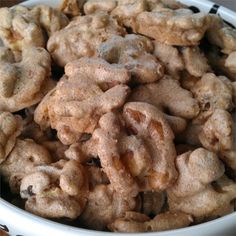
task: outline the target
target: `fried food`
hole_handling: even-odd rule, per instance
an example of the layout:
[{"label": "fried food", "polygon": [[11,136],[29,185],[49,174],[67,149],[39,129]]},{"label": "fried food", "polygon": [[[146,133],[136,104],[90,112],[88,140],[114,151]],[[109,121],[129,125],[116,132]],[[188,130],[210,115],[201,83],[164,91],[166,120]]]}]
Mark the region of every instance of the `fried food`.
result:
[{"label": "fried food", "polygon": [[101,44],[98,50],[99,57],[101,57],[110,63],[114,63],[124,65],[131,74],[133,83],[148,83],[153,82],[162,78],[164,73],[164,68],[152,54],[153,48],[152,42],[147,38],[143,36],[139,36],[134,34],[128,34],[123,38],[120,36],[114,36],[109,40]]},{"label": "fried food", "polygon": [[20,116],[16,115],[15,116],[9,112],[1,112],[0,115],[0,164],[3,162],[10,153],[12,150],[14,148],[17,137],[21,134],[22,128],[22,119]]},{"label": "fried food", "polygon": [[21,6],[0,9],[0,177],[9,187],[6,197],[21,199],[21,207],[36,215],[83,228],[123,233],[155,232],[176,229],[209,221],[231,213],[235,211],[236,189],[236,44],[236,31],[217,15],[203,13],[173,0],[62,0],[58,9],[43,5],[38,5],[28,8]]},{"label": "fried food", "polygon": [[117,219],[111,224],[109,225],[109,229],[110,229],[115,232],[129,233],[146,232],[155,232],[168,230],[175,229],[188,226],[193,220],[190,214],[186,214],[181,212],[176,211],[178,212],[166,212],[158,215],[153,219],[151,219],[145,215],[139,213],[133,212],[126,212],[125,216],[123,218]]},{"label": "fried food", "polygon": [[18,111],[36,104],[43,98],[47,91],[51,89],[52,85],[50,77],[51,73],[51,61],[50,56],[46,50],[42,48],[37,47],[28,47],[23,50],[22,55],[22,59],[20,62],[16,62],[2,61],[0,64],[0,74],[1,78],[0,85],[0,109],[12,112]]},{"label": "fried food", "polygon": [[[92,15],[80,16],[71,21],[65,28],[53,34],[49,39],[47,44],[47,48],[56,63],[60,66],[64,67],[67,63],[82,57],[90,57],[98,55],[96,51],[101,43],[112,37],[114,35],[123,35],[126,33],[124,28],[119,25],[116,20],[109,16],[108,14],[102,12]],[[70,37],[67,36],[70,35]]]}]

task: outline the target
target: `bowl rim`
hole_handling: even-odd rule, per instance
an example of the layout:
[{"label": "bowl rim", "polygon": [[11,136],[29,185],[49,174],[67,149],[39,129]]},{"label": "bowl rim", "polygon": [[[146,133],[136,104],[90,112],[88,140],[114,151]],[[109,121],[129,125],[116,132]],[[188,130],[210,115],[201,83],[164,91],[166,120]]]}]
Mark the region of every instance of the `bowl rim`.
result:
[{"label": "bowl rim", "polygon": [[[39,225],[43,225],[49,228],[53,227],[62,232],[68,230],[72,233],[77,233],[93,235],[98,236],[106,235],[111,236],[115,234],[118,235],[128,236],[129,235],[134,235],[134,233],[128,233],[108,232],[88,229],[72,226],[61,223],[35,215],[12,204],[3,199],[0,194],[0,207],[1,211],[9,212],[13,215],[17,214],[16,215],[23,218],[26,222],[35,222]],[[210,221],[199,224],[177,229],[157,232],[152,232],[138,233],[139,236],[147,236],[145,235],[154,236],[165,236],[170,235],[173,233],[190,233],[194,230],[199,230],[199,234],[204,227],[209,227],[235,217],[236,220],[236,211],[232,213]],[[220,15],[224,18],[234,20],[233,24],[236,26],[236,12],[207,0],[178,0],[187,5],[191,5],[196,4],[199,8],[203,8],[210,9],[214,5],[220,6],[221,12],[225,15]],[[42,0],[44,1],[36,0],[27,0],[19,5],[30,6],[37,4],[47,4],[57,6],[61,0]]]},{"label": "bowl rim", "polygon": [[[40,225],[43,224],[44,226],[51,227],[56,227],[58,231],[59,230],[60,230],[64,231],[69,229],[73,233],[78,233],[94,235],[100,236],[104,235],[111,236],[115,234],[118,235],[128,236],[133,235],[138,233],[130,233],[109,232],[82,228],[68,225],[60,223],[35,215],[20,208],[19,208],[12,204],[1,198],[0,199],[0,209],[2,208],[3,212],[9,210],[12,214],[16,214],[20,217],[24,217],[25,221],[29,222],[32,221],[36,222]],[[177,229],[164,231],[139,233],[137,234],[140,236],[166,236],[171,234],[172,233],[191,233],[193,229],[194,230],[201,230],[202,228],[217,224],[235,217],[236,220],[236,212],[224,216],[207,222],[206,222],[199,224],[186,227]]]}]

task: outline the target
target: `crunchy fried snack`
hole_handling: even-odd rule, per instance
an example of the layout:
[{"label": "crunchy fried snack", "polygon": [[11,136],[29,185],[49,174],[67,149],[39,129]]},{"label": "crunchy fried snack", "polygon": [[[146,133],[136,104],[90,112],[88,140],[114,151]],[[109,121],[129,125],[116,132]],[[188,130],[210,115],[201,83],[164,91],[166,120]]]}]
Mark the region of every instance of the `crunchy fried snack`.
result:
[{"label": "crunchy fried snack", "polygon": [[66,217],[70,219],[74,219],[77,218],[82,210],[80,203],[77,199],[72,198],[67,194],[60,189],[58,188],[52,188],[47,191],[46,192],[41,194],[34,197],[29,198],[26,203],[25,208],[28,211],[39,216],[47,218],[62,218]]},{"label": "crunchy fried snack", "polygon": [[131,74],[132,76],[133,82],[138,83],[148,83],[153,82],[163,77],[164,71],[163,67],[152,54],[153,48],[152,42],[147,38],[143,36],[131,34],[129,34],[124,37],[118,36],[113,36],[112,38],[101,44],[98,50],[99,57],[101,57],[110,63],[115,63],[124,65]]},{"label": "crunchy fried snack", "polygon": [[[236,152],[236,115],[235,111],[232,115],[233,119],[233,123],[231,127],[232,127],[232,145],[230,150],[226,150],[222,152],[222,160],[230,167],[234,170],[236,170],[236,162],[235,158]],[[230,124],[231,126],[231,123]]]},{"label": "crunchy fried snack", "polygon": [[85,56],[89,57],[94,56],[97,54],[96,50],[100,44],[110,38],[114,35],[123,35],[126,33],[124,28],[118,25],[117,21],[108,15],[104,13],[98,13],[92,15],[80,16],[70,22],[68,26],[61,30],[53,34],[49,39],[47,46],[48,51],[50,52],[54,60],[58,65],[63,66],[67,63]]},{"label": "crunchy fried snack", "polygon": [[169,207],[171,211],[181,211],[190,214],[196,218],[196,219],[205,217],[206,218],[214,215],[216,210],[228,205],[232,200],[236,198],[236,183],[224,176],[223,176],[214,183],[216,184],[207,186],[204,190],[192,196],[180,198],[178,198],[171,194],[168,194],[168,199]]},{"label": "crunchy fried snack", "polygon": [[134,23],[136,18],[139,14],[147,9],[147,2],[144,0],[118,0],[117,2],[117,6],[111,13],[111,15],[115,18],[121,23],[127,27],[131,27]]},{"label": "crunchy fried snack", "polygon": [[217,155],[207,150],[208,149],[199,148],[191,152],[190,151],[181,155],[177,157],[176,161],[176,165],[179,175],[177,181],[168,189],[168,193],[177,197],[181,197],[182,198],[190,196],[200,192],[205,189],[208,184],[218,179],[223,175],[225,170],[223,163],[219,159]]},{"label": "crunchy fried snack", "polygon": [[104,60],[100,58],[88,58],[84,57],[82,58],[69,63],[65,66],[65,73],[68,77],[72,77],[78,75],[85,75],[87,76],[87,80],[91,80],[91,83],[97,84],[102,90],[106,90],[115,86],[115,85],[122,84],[127,84],[130,80],[130,74],[128,69],[127,69],[122,65],[114,64],[110,64],[108,63]]},{"label": "crunchy fried snack", "polygon": [[136,197],[139,191],[138,186],[131,174],[127,170],[123,164],[121,160],[119,151],[118,147],[118,143],[120,132],[121,127],[119,121],[114,113],[107,113],[101,117],[99,122],[100,128],[96,129],[93,134],[93,139],[97,140],[98,145],[97,150],[99,158],[100,158],[101,164],[111,183],[112,188],[119,194],[123,196],[123,198],[130,197]]},{"label": "crunchy fried snack", "polygon": [[218,16],[196,12],[194,8],[186,6],[174,0],[62,0],[58,9],[43,5],[38,5],[28,8],[21,6],[0,9],[0,175],[9,187],[16,204],[37,215],[84,228],[125,233],[149,232],[170,230],[206,222],[231,213],[235,211],[236,189],[236,30],[232,28]]},{"label": "crunchy fried snack", "polygon": [[82,214],[79,219],[86,227],[94,229],[99,230],[105,229],[106,226],[111,223],[116,219],[120,217],[127,211],[135,210],[137,207],[137,200],[131,196],[127,196],[127,198],[123,198],[118,194],[114,191],[111,185],[97,185],[89,194],[88,198],[88,202],[83,213]]},{"label": "crunchy fried snack", "polygon": [[0,85],[0,109],[9,111],[14,112],[33,105],[37,103],[41,100],[52,84],[50,80],[51,67],[51,63],[50,56],[45,49],[41,48],[30,47],[29,49],[28,47],[23,50],[22,59],[19,63],[0,62],[0,74],[1,78]]},{"label": "crunchy fried snack", "polygon": [[21,133],[22,129],[22,119],[20,116],[16,115],[15,116],[9,112],[1,112],[0,115],[0,164],[4,161],[9,154],[11,152],[15,145],[16,139]]},{"label": "crunchy fried snack", "polygon": [[128,127],[139,137],[143,139],[151,151],[152,163],[152,167],[146,175],[147,182],[151,189],[161,191],[159,190],[164,190],[168,187],[173,184],[177,177],[177,172],[175,168],[175,163],[176,153],[174,143],[173,144],[174,135],[168,123],[161,112],[155,107],[151,105],[146,103],[136,102],[131,102],[124,105],[123,115]]},{"label": "crunchy fried snack", "polygon": [[84,10],[85,14],[93,14],[99,12],[106,12],[110,13],[116,6],[117,5],[117,1],[115,0],[87,0],[85,4],[84,5]]},{"label": "crunchy fried snack", "polygon": [[60,12],[61,10],[62,12],[70,17],[72,17],[80,15],[81,11],[82,8],[84,3],[87,1],[85,0],[63,0],[59,8]]},{"label": "crunchy fried snack", "polygon": [[0,16],[1,20],[0,25],[0,36],[5,46],[13,50],[21,51],[25,46],[29,46],[42,47],[45,45],[45,39],[43,33],[43,31],[40,26],[36,20],[27,8],[22,6],[16,6],[13,8],[0,8]]},{"label": "crunchy fried snack", "polygon": [[185,47],[182,49],[182,53],[185,66],[190,75],[192,75],[196,77],[202,77],[203,75],[211,70],[209,65],[208,64],[207,59],[204,54],[200,51],[199,47],[195,46],[193,47]]},{"label": "crunchy fried snack", "polygon": [[61,12],[58,10],[53,8],[46,5],[36,5],[31,11],[31,12],[36,20],[40,25],[46,32],[48,36],[50,36],[57,31],[58,31],[65,27],[69,22],[68,18]]},{"label": "crunchy fried snack", "polygon": [[[92,133],[96,126],[100,117],[104,114],[123,105],[129,92],[129,87],[125,85],[119,84],[105,91],[104,91],[98,86],[100,81],[103,82],[107,78],[111,78],[114,84],[124,81],[128,74],[121,68],[117,68],[108,64],[102,64],[106,67],[101,75],[101,78],[99,74],[93,74],[94,68],[98,71],[101,64],[99,60],[98,63],[92,63],[86,67],[86,74],[85,72],[85,68],[80,67],[80,73],[78,73],[78,68],[74,71],[76,75],[68,77],[64,76],[57,85],[55,90],[51,91],[45,98],[35,111],[35,120],[43,129],[51,125],[51,127],[57,130],[58,137],[63,144],[67,145],[78,141],[83,133]],[[116,78],[108,77],[114,75],[110,72],[121,72],[120,81],[116,82]],[[72,71],[68,69],[68,73],[71,75],[69,71]]]},{"label": "crunchy fried snack", "polygon": [[9,182],[12,192],[18,193],[21,180],[24,176],[32,172],[35,166],[42,164],[49,164],[52,160],[50,155],[47,149],[37,144],[33,140],[27,139],[23,140],[17,139],[15,145],[13,149],[6,160],[0,165],[0,173],[4,178],[6,182]]},{"label": "crunchy fried snack", "polygon": [[162,43],[158,42],[159,41],[154,41],[154,54],[165,66],[167,70],[167,71],[171,76],[179,78],[177,77],[180,75],[178,75],[180,71],[182,71],[184,68],[184,62],[182,57],[180,53],[176,47]]},{"label": "crunchy fried snack", "polygon": [[150,189],[148,188],[146,189],[145,180],[145,176],[148,172],[150,169],[152,165],[152,159],[150,153],[150,151],[144,141],[136,136],[137,135],[121,135],[120,139],[118,141],[118,145],[121,155],[120,155],[122,163],[124,163],[125,166],[136,180],[139,186],[139,189],[144,191]]},{"label": "crunchy fried snack", "polygon": [[216,109],[212,115],[206,122],[203,127],[199,135],[199,138],[203,146],[209,150],[219,153],[232,149],[233,141],[233,136],[232,138],[233,132],[232,133],[233,127],[233,120],[230,113],[224,110],[218,109]]},{"label": "crunchy fried snack", "polygon": [[67,161],[62,160],[59,162],[51,165],[47,165],[37,166],[32,174],[26,175],[22,180],[20,188],[21,197],[27,199],[25,206],[27,210],[36,214],[44,217],[55,218],[60,218],[65,217],[73,219],[77,218],[81,213],[87,201],[88,189],[88,180],[83,166],[73,160]]},{"label": "crunchy fried snack", "polygon": [[199,42],[203,37],[206,31],[209,27],[211,18],[203,13],[194,13],[188,9],[180,9],[174,10],[166,8],[167,9],[158,10],[151,12],[144,11],[137,16],[131,27],[135,33],[139,33],[145,35],[154,39],[159,42],[164,43],[169,45],[186,46],[190,46],[199,44]]},{"label": "crunchy fried snack", "polygon": [[226,77],[222,76],[218,76],[218,77],[212,73],[207,73],[198,81],[192,89],[193,94],[199,103],[200,107],[200,112],[198,116],[195,121],[201,123],[207,120],[208,117],[212,115],[213,112],[217,109],[221,109],[231,111],[233,108],[233,91],[232,84]]},{"label": "crunchy fried snack", "polygon": [[158,215],[153,219],[151,219],[145,215],[140,213],[134,212],[126,212],[124,216],[124,217],[116,219],[113,223],[108,226],[110,230],[114,231],[115,232],[130,233],[145,232],[155,232],[168,230],[180,228],[188,226],[193,220],[190,214],[188,214],[176,211],[177,212],[166,212]]},{"label": "crunchy fried snack", "polygon": [[211,27],[208,28],[207,35],[208,39],[212,44],[216,45],[222,49],[222,52],[228,54],[234,51],[236,51],[236,30],[229,26],[230,25],[225,24],[223,20],[217,15],[211,15]]},{"label": "crunchy fried snack", "polygon": [[173,115],[177,117],[181,117],[187,119],[191,119],[197,116],[199,112],[199,107],[197,101],[192,96],[190,92],[182,88],[176,80],[172,79],[168,76],[166,76],[156,83],[149,84],[140,86],[134,89],[133,90],[129,101],[136,101],[145,102],[151,104],[164,111],[167,109],[171,115]]},{"label": "crunchy fried snack", "polygon": [[235,75],[234,77],[235,79],[233,80],[236,80],[236,51],[231,53],[230,53],[226,59],[225,62],[225,66],[231,73]]}]

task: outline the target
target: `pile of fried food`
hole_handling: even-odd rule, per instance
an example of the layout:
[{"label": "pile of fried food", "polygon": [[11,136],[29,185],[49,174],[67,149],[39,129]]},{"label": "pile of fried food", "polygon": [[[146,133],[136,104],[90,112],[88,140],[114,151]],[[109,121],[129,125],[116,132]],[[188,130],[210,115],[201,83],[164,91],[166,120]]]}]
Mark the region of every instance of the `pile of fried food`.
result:
[{"label": "pile of fried food", "polygon": [[[107,230],[119,232],[143,232],[169,230],[208,221],[235,211],[236,187],[236,71],[236,31],[216,15],[193,12],[185,6],[172,0],[64,0],[58,10],[41,4],[30,9],[22,6],[0,9],[0,37],[2,44],[0,51],[0,171],[5,182],[9,184],[12,193],[20,196],[24,201],[26,210],[35,214],[46,218],[75,220],[84,227],[98,230]],[[62,77],[57,81],[57,73],[64,69]]]}]

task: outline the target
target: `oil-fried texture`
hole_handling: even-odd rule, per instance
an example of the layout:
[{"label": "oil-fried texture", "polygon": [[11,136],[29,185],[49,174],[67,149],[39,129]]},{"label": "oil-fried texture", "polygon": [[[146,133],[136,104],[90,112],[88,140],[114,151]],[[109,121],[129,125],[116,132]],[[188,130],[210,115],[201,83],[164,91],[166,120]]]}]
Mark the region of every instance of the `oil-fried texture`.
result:
[{"label": "oil-fried texture", "polygon": [[51,61],[49,53],[45,49],[41,48],[32,47],[28,47],[23,49],[22,56],[22,60],[19,62],[10,62],[4,61],[0,63],[0,74],[1,78],[0,85],[0,110],[6,110],[12,112],[18,111],[24,108],[29,107],[37,103],[44,97],[45,93],[51,89],[53,85],[54,86],[50,78],[51,72]]},{"label": "oil-fried texture", "polygon": [[176,152],[175,147],[173,142],[174,136],[173,132],[170,127],[168,123],[165,119],[162,112],[161,112],[155,107],[149,104],[138,102],[131,102],[124,105],[123,115],[128,127],[139,137],[143,139],[150,150],[151,150],[152,166],[146,175],[147,183],[153,190],[164,190],[173,184],[177,177],[177,172],[175,168],[175,164]]},{"label": "oil-fried texture", "polygon": [[117,232],[129,233],[146,232],[155,232],[176,229],[188,226],[193,220],[190,214],[188,214],[178,211],[174,212],[167,212],[160,214],[156,215],[153,219],[148,218],[147,216],[136,212],[126,212],[125,217],[116,219],[113,223],[108,226],[112,231]]},{"label": "oil-fried texture", "polygon": [[123,65],[130,72],[132,77],[132,81],[135,83],[148,83],[153,82],[163,77],[164,72],[164,68],[156,58],[151,54],[153,50],[153,46],[151,40],[143,36],[133,34],[129,34],[124,37],[118,36],[113,36],[112,38],[101,44],[98,50],[98,55],[110,63],[115,63]]},{"label": "oil-fried texture", "polygon": [[182,198],[186,197],[191,196],[201,191],[210,183],[219,179],[224,173],[225,169],[223,163],[219,160],[218,156],[214,153],[202,148],[198,148],[191,152],[191,151],[183,154],[177,157],[176,161],[176,165],[179,175],[177,181],[169,188],[168,192],[178,197],[182,197]]},{"label": "oil-fried texture", "polygon": [[135,210],[137,206],[137,200],[131,196],[127,196],[126,198],[121,197],[117,192],[113,190],[111,185],[97,185],[89,194],[88,198],[88,202],[84,211],[79,219],[86,227],[94,229],[99,230],[105,229],[106,226],[111,223],[116,219],[120,217],[127,211]]},{"label": "oil-fried texture", "polygon": [[99,13],[92,15],[80,16],[71,21],[68,26],[61,30],[53,34],[49,39],[47,46],[48,51],[50,52],[55,62],[59,65],[63,67],[67,63],[85,56],[89,57],[94,56],[97,54],[96,50],[100,44],[110,38],[114,35],[123,35],[126,33],[124,28],[118,25],[117,21],[105,13]]}]

